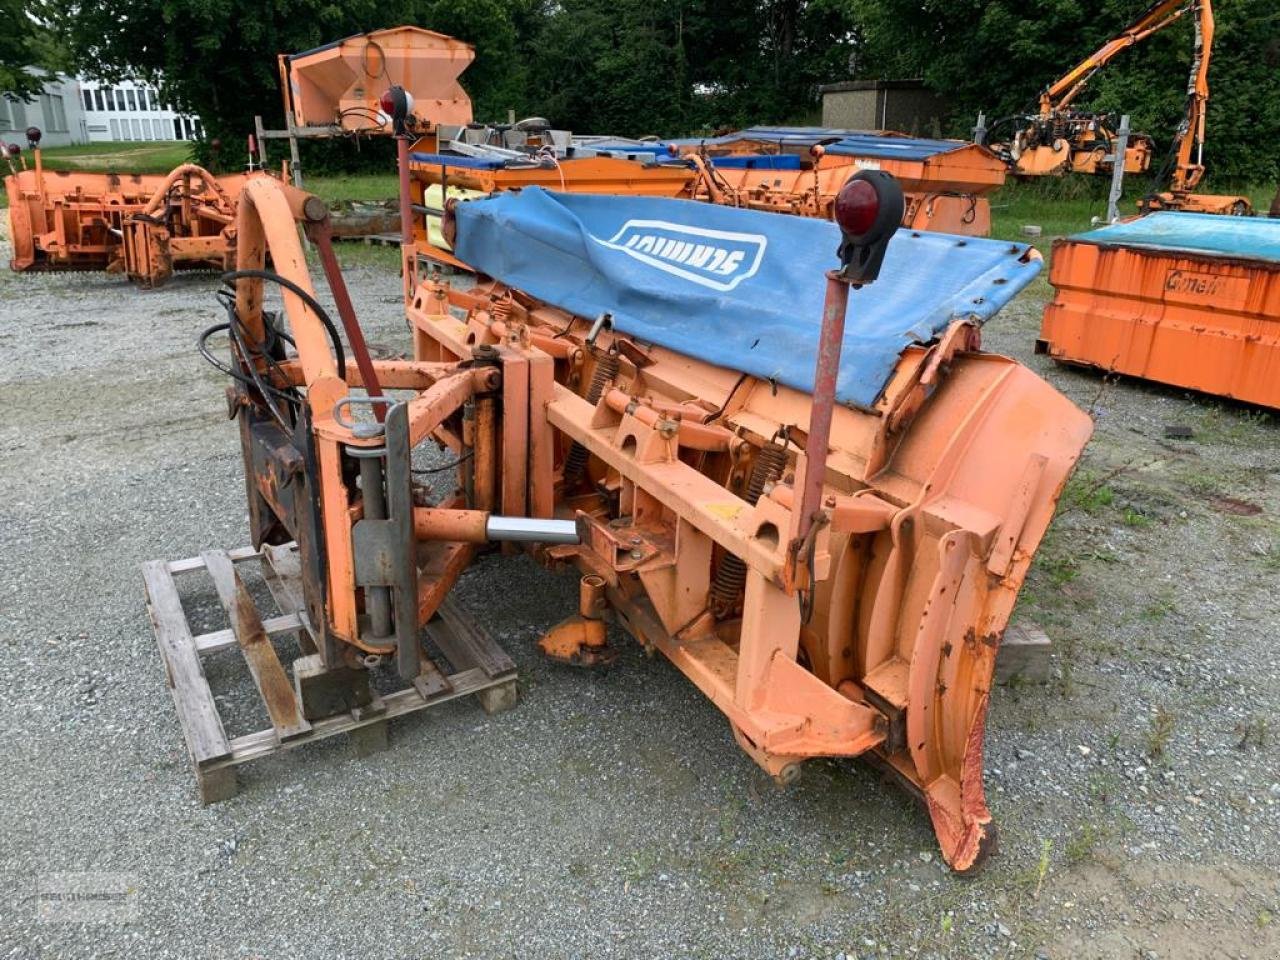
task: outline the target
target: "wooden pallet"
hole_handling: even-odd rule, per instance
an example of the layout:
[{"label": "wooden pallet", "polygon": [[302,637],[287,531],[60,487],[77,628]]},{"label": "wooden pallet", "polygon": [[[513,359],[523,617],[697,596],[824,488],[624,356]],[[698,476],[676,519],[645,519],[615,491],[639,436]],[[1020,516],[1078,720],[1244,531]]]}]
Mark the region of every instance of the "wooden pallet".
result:
[{"label": "wooden pallet", "polygon": [[386,233],[343,236],[334,235],[333,240],[337,242],[352,243],[361,243],[365,245],[392,246],[400,246],[403,238],[399,232]]},{"label": "wooden pallet", "polygon": [[[423,669],[412,685],[384,696],[368,691],[365,671],[326,671],[320,662],[305,612],[296,544],[286,546],[203,551],[198,558],[175,561],[152,561],[142,565],[147,606],[203,803],[210,804],[237,794],[236,765],[342,733],[350,733],[361,754],[385,748],[388,719],[473,694],[488,713],[511,707],[516,701],[516,665],[470,616],[447,599],[426,632],[453,668],[450,673],[423,655]],[[270,728],[229,739],[204,671],[202,659],[236,647],[243,656],[271,723]],[[194,635],[174,578],[205,570],[228,619],[229,627]],[[263,617],[236,568],[257,561],[278,611]],[[294,633],[304,656],[293,663],[292,681],[270,638]],[[336,685],[350,693],[352,680],[364,684],[357,707],[332,694]]]}]

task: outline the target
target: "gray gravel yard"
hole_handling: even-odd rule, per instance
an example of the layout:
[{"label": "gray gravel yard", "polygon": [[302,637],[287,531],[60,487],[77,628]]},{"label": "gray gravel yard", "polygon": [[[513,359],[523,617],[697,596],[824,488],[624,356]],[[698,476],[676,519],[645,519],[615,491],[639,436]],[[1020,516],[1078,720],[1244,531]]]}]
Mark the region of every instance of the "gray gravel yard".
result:
[{"label": "gray gravel yard", "polygon": [[[860,763],[814,762],[791,789],[777,790],[737,748],[722,717],[674,668],[631,647],[604,677],[546,663],[532,642],[572,607],[575,585],[521,560],[486,558],[465,576],[459,591],[520,665],[522,703],[490,718],[469,698],[393,722],[389,751],[359,760],[344,737],[241,766],[237,798],[201,807],[145,610],[139,564],[248,543],[238,439],[223,402],[224,379],[195,354],[196,333],[219,318],[212,275],[188,276],[150,293],[103,274],[0,274],[0,469],[5,493],[0,514],[0,806],[7,812],[0,877],[0,958],[845,958],[863,957],[1280,958],[1280,425],[1274,417],[1174,391],[1059,368],[1030,352],[1047,286],[1041,279],[987,328],[987,347],[1018,356],[1097,417],[1097,431],[1027,585],[1017,617],[1040,623],[1054,641],[1052,682],[1001,688],[987,720],[988,793],[1002,843],[980,876],[957,880],[940,864],[925,814]],[[96,923],[41,919],[37,891],[50,874],[90,871],[123,876],[136,917]],[[347,247],[352,293],[371,341],[407,347],[392,256]],[[233,650],[208,664],[214,690],[246,729],[264,723],[241,694],[248,677]],[[1192,439],[1166,440],[1169,425],[1192,427]]]}]

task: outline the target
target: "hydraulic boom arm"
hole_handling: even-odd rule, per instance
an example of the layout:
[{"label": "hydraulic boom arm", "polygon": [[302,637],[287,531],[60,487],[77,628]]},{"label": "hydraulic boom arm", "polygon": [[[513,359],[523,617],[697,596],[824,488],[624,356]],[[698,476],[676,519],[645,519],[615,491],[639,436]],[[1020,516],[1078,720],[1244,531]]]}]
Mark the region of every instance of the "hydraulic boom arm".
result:
[{"label": "hydraulic boom arm", "polygon": [[1172,191],[1176,194],[1190,192],[1196,188],[1204,174],[1203,157],[1206,111],[1209,98],[1208,77],[1215,23],[1210,0],[1196,0],[1198,14],[1195,24],[1195,43],[1192,67],[1188,85],[1186,111],[1174,137],[1175,163],[1171,184]]},{"label": "hydraulic boom arm", "polygon": [[[1198,8],[1202,19],[1208,18],[1210,37],[1212,33],[1212,14],[1208,0],[1159,0],[1124,30],[1110,39],[1095,51],[1046,88],[1040,95],[1040,115],[1045,118],[1066,109],[1084,89],[1096,72],[1112,60],[1116,55],[1177,21],[1190,10]],[[1201,48],[1197,42],[1197,55]]]}]

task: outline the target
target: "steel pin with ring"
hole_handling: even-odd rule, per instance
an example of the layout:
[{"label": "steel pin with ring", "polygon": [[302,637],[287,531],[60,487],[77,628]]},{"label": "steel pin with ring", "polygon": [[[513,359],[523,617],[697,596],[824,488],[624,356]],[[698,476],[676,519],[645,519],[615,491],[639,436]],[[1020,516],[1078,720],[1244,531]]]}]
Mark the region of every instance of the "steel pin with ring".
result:
[{"label": "steel pin with ring", "polygon": [[346,407],[358,404],[370,406],[381,405],[389,407],[394,406],[397,402],[393,398],[382,396],[366,396],[356,395],[344,397],[337,402],[333,409],[333,418],[338,425],[348,430],[356,437],[360,439],[372,439],[383,435],[385,431],[384,424],[376,422],[371,423],[345,420],[341,412]]}]

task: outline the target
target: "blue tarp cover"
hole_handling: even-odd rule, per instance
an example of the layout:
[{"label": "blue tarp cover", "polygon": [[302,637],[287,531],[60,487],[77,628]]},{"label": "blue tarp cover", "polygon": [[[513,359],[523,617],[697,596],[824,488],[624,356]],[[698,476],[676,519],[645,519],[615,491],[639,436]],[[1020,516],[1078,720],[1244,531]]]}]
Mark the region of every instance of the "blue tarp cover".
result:
[{"label": "blue tarp cover", "polygon": [[712,158],[713,166],[729,169],[730,168],[794,170],[801,170],[801,157],[797,154],[753,154],[749,155],[735,155]]},{"label": "blue tarp cover", "polygon": [[[825,289],[825,271],[837,265],[838,227],[825,221],[672,199],[559,194],[534,187],[458,205],[456,255],[476,269],[585,319],[609,312],[618,331],[703,360],[811,393]],[[1027,246],[982,239],[899,230],[891,242],[879,281],[851,293],[836,397],[841,403],[868,408],[878,400],[904,347],[933,339],[955,318],[989,319],[1041,269],[1039,259],[1023,261]]]},{"label": "blue tarp cover", "polygon": [[1073,236],[1072,240],[1101,244],[1144,247],[1162,250],[1217,254],[1240,258],[1280,262],[1280,220],[1273,219],[1162,211],[1132,220],[1111,225]]},{"label": "blue tarp cover", "polygon": [[924,160],[933,156],[970,146],[965,141],[930,139],[906,136],[894,136],[876,132],[814,127],[752,127],[722,137],[702,139],[692,138],[670,142],[683,145],[704,144],[708,146],[728,145],[744,140],[760,140],[777,143],[784,149],[806,148],[818,142],[827,142],[825,149],[831,154],[881,159]]},{"label": "blue tarp cover", "polygon": [[475,169],[498,169],[503,167],[506,161],[500,159],[471,157],[454,154],[445,154],[421,152],[412,152],[410,156],[412,161],[419,163]]}]

